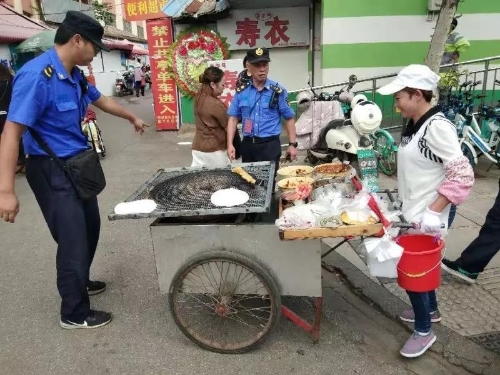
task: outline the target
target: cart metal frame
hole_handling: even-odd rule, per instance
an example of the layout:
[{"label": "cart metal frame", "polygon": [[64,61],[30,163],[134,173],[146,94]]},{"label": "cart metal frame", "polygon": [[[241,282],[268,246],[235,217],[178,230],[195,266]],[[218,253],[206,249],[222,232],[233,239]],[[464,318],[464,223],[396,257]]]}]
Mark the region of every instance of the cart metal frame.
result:
[{"label": "cart metal frame", "polygon": [[[311,335],[314,344],[319,341],[323,302],[322,287],[322,269],[321,260],[355,236],[362,235],[366,236],[375,235],[382,230],[382,224],[333,228],[317,228],[311,231],[306,230],[278,231],[274,221],[281,213],[281,207],[275,207],[277,212],[271,212],[272,184],[268,184],[264,207],[197,210],[196,214],[201,216],[228,214],[227,220],[216,224],[193,223],[182,221],[183,212],[154,211],[150,214],[108,215],[109,220],[151,218],[156,218],[150,227],[160,291],[163,294],[172,294],[172,285],[178,271],[199,254],[219,252],[237,253],[260,265],[273,280],[278,288],[280,300],[284,296],[308,297],[314,300],[315,313],[313,323],[308,321],[279,302],[281,314],[303,330]],[[128,198],[124,202],[129,202],[147,197],[147,189],[164,170],[160,170]],[[345,239],[323,254],[317,240],[330,237],[342,237]],[[263,217],[261,222],[244,222],[244,216],[249,213],[260,213]],[[187,171],[203,170],[207,168],[180,168],[169,170]],[[269,164],[265,163],[240,164],[242,167]],[[274,166],[271,165],[270,176],[274,176]],[[208,345],[201,345],[212,350]],[[247,351],[241,348],[239,352]]]}]

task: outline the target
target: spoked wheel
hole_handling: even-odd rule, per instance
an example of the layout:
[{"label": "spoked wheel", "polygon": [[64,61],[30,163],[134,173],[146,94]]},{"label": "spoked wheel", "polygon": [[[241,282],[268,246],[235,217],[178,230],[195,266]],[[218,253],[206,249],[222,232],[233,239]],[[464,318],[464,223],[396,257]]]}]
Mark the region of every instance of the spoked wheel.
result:
[{"label": "spoked wheel", "polygon": [[393,175],[396,171],[397,167],[396,154],[393,147],[393,143],[385,134],[381,133],[375,136],[374,148],[377,155],[378,162],[378,166],[381,171],[388,176]]},{"label": "spoked wheel", "polygon": [[468,160],[472,168],[474,169],[476,165],[476,162],[475,157],[473,152],[470,148],[466,143],[462,143],[461,148],[463,154]]},{"label": "spoked wheel", "polygon": [[281,308],[280,294],[277,286],[270,274],[256,262],[246,256],[230,252],[219,251],[201,254],[186,263],[175,275],[171,284],[169,298],[170,308],[174,321],[187,337],[200,346],[210,351],[227,354],[243,353],[254,349],[263,343],[272,331],[279,319]]}]

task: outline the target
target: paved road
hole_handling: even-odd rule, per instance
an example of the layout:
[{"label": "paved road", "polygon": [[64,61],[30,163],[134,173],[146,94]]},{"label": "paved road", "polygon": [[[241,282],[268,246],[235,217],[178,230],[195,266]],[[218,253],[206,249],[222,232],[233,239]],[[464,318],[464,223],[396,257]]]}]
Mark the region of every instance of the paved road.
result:
[{"label": "paved road", "polygon": [[[41,374],[117,374],[325,374],[466,374],[465,370],[451,366],[439,354],[431,353],[421,359],[409,361],[401,359],[397,351],[409,334],[402,326],[386,317],[351,292],[336,275],[325,271],[324,278],[325,305],[321,342],[313,346],[308,336],[283,319],[269,341],[259,350],[245,355],[223,356],[204,351],[195,346],[180,333],[168,314],[166,297],[159,294],[154,260],[147,220],[110,222],[105,218],[117,203],[125,198],[161,167],[187,165],[190,161],[190,147],[176,144],[189,136],[150,131],[142,137],[135,135],[131,126],[125,122],[97,112],[98,119],[108,151],[103,163],[109,185],[100,198],[103,231],[93,270],[94,278],[108,281],[108,289],[104,294],[92,297],[93,307],[112,311],[115,315],[115,322],[103,328],[90,331],[64,331],[58,327],[58,306],[60,302],[55,285],[55,247],[34,199],[23,177],[17,179],[16,184],[21,203],[21,212],[15,225],[0,224],[0,375]],[[147,121],[154,123],[150,97],[120,99]],[[298,312],[307,313],[311,309],[307,301],[291,299],[290,303]]]}]

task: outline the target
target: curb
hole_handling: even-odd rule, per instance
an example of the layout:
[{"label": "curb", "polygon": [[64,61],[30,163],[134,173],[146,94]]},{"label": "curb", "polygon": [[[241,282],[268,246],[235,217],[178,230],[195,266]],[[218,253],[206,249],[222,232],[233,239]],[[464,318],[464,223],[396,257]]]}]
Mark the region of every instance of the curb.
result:
[{"label": "curb", "polygon": [[[444,357],[451,364],[461,367],[474,374],[491,375],[496,375],[500,374],[500,356],[485,349],[467,338],[440,324],[433,325],[434,331],[438,337],[438,341],[433,346],[430,350]],[[407,304],[384,287],[378,284],[372,280],[353,264],[336,252],[332,252],[327,258],[329,262],[324,262],[324,266],[329,272],[333,269],[341,274],[349,284],[352,290],[363,298],[367,299],[377,307],[387,316],[395,320],[411,332],[413,327],[400,321],[396,318],[400,311],[408,308]],[[322,250],[329,248],[326,244],[322,244]]]}]

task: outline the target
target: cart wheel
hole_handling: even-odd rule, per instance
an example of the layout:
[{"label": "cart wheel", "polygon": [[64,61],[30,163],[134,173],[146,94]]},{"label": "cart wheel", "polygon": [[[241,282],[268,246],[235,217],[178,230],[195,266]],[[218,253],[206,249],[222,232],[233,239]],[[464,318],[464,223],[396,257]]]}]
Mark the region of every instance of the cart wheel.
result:
[{"label": "cart wheel", "polygon": [[277,285],[269,274],[261,265],[244,255],[225,251],[218,251],[201,254],[191,259],[178,270],[171,283],[169,298],[170,311],[175,322],[186,336],[201,347],[214,352],[226,354],[234,354],[247,352],[256,348],[264,342],[272,331],[279,319],[281,308],[280,294]]}]

